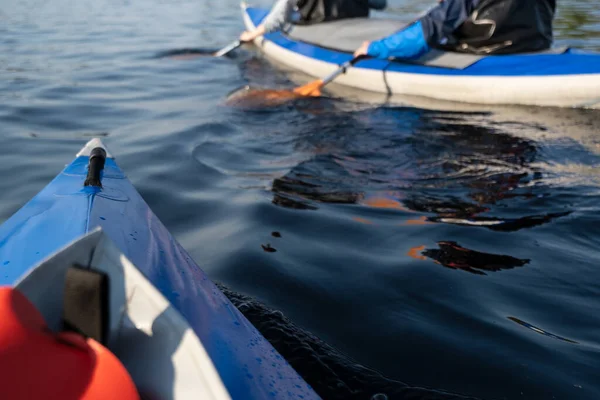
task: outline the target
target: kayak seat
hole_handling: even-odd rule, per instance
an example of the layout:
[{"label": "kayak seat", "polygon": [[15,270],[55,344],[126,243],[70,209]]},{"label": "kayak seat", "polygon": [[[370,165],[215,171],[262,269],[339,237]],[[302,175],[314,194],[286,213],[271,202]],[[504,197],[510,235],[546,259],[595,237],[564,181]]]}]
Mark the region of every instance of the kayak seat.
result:
[{"label": "kayak seat", "polygon": [[380,39],[390,34],[399,31],[408,25],[406,23],[398,20],[379,18],[351,18],[314,24],[306,26],[290,24],[285,30],[285,34],[291,39],[308,43],[334,50],[351,53],[355,51],[364,41],[372,41]]},{"label": "kayak seat", "polygon": [[[295,25],[290,25],[285,29],[284,33],[289,39],[314,45],[322,48],[345,53],[352,53],[365,41],[375,41],[383,38],[406,27],[406,23],[395,19],[383,18],[353,18],[314,24],[309,26]],[[427,53],[415,60],[396,60],[426,66],[455,69],[464,69],[487,57],[502,57],[505,55],[484,55],[453,52],[436,49],[432,49]],[[540,54],[562,54],[569,50],[566,46],[527,54],[531,55]]]},{"label": "kayak seat", "polygon": [[2,385],[3,398],[14,400],[36,399],[87,400],[114,399],[133,400],[139,398],[136,388],[128,372],[115,355],[95,340],[73,332],[52,332],[48,327],[42,315],[32,303],[18,290],[10,287],[0,287],[0,317],[3,321],[0,325],[0,373]]}]

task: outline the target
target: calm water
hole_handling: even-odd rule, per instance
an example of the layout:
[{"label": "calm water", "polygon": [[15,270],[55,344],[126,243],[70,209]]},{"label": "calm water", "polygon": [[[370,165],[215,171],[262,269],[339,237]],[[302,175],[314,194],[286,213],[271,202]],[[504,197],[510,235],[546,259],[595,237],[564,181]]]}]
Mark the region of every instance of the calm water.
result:
[{"label": "calm water", "polygon": [[[345,100],[317,100],[265,111],[245,111],[224,106],[226,94],[245,84],[279,87],[308,80],[263,60],[251,47],[228,59],[158,57],[168,51],[217,48],[232,40],[242,27],[237,1],[179,0],[2,0],[0,10],[0,221],[5,220],[52,179],[90,137],[100,135],[153,210],[211,277],[231,288],[231,297],[273,341],[285,341],[283,351],[326,398],[369,398],[380,391],[395,399],[414,395],[397,382],[488,399],[600,399],[600,115],[597,111],[527,108],[462,106],[400,97],[381,105],[379,96],[332,86],[330,93]],[[557,23],[557,43],[600,51],[600,12],[595,1],[562,1]],[[425,8],[421,1],[394,0],[390,11],[408,20]]]}]

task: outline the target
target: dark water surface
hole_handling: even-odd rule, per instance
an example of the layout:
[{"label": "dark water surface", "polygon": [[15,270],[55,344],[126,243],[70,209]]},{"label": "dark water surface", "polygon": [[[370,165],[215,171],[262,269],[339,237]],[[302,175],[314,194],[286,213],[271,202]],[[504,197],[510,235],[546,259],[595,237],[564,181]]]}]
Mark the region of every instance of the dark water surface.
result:
[{"label": "dark water surface", "polygon": [[[275,342],[283,334],[296,367],[315,382],[327,381],[319,392],[326,398],[369,398],[376,393],[387,393],[389,398],[408,398],[398,382],[488,399],[599,399],[600,395],[600,118],[599,111],[516,107],[477,107],[406,98],[385,99],[332,85],[330,93],[342,99],[317,99],[266,110],[240,110],[223,105],[228,93],[245,84],[273,87],[293,85],[290,79],[306,82],[308,78],[288,73],[258,56],[251,47],[240,51],[233,58],[157,57],[185,49],[215,49],[230,42],[242,27],[237,1],[179,0],[3,0],[0,5],[0,221],[5,220],[53,178],[89,138],[100,135],[152,209],[210,276],[233,290],[229,294]],[[600,50],[600,16],[596,1],[562,1],[557,24],[557,43]],[[394,0],[391,11],[410,17],[425,7],[422,2]],[[269,307],[262,308],[238,293],[248,295]]]}]

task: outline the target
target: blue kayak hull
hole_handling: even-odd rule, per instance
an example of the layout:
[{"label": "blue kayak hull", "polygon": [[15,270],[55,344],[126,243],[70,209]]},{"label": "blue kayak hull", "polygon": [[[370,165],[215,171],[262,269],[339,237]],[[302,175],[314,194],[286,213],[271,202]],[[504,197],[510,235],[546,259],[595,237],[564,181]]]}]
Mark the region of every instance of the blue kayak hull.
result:
[{"label": "blue kayak hull", "polygon": [[72,241],[100,226],[117,246],[186,319],[205,347],[232,398],[237,399],[296,398],[319,398],[306,383],[217,288],[161,223],[120,169],[113,159],[107,159],[102,176],[102,188],[84,187],[89,157],[81,154],[38,194],[0,227],[0,263],[3,269],[0,284],[12,286],[35,265]]}]

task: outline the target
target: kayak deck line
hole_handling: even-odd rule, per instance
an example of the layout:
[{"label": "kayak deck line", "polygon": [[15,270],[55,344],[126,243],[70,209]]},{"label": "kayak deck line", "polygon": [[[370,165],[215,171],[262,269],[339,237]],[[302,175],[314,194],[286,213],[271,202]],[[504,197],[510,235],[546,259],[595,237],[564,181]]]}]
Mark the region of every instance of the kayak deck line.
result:
[{"label": "kayak deck line", "polygon": [[98,146],[94,146],[89,150],[88,161],[88,172],[85,180],[83,184],[84,188],[89,188],[90,193],[89,200],[89,208],[88,217],[86,223],[86,232],[89,232],[90,228],[89,223],[96,193],[102,188],[101,178],[101,174],[104,168],[107,155],[107,153],[103,146],[101,141],[98,141]]}]

